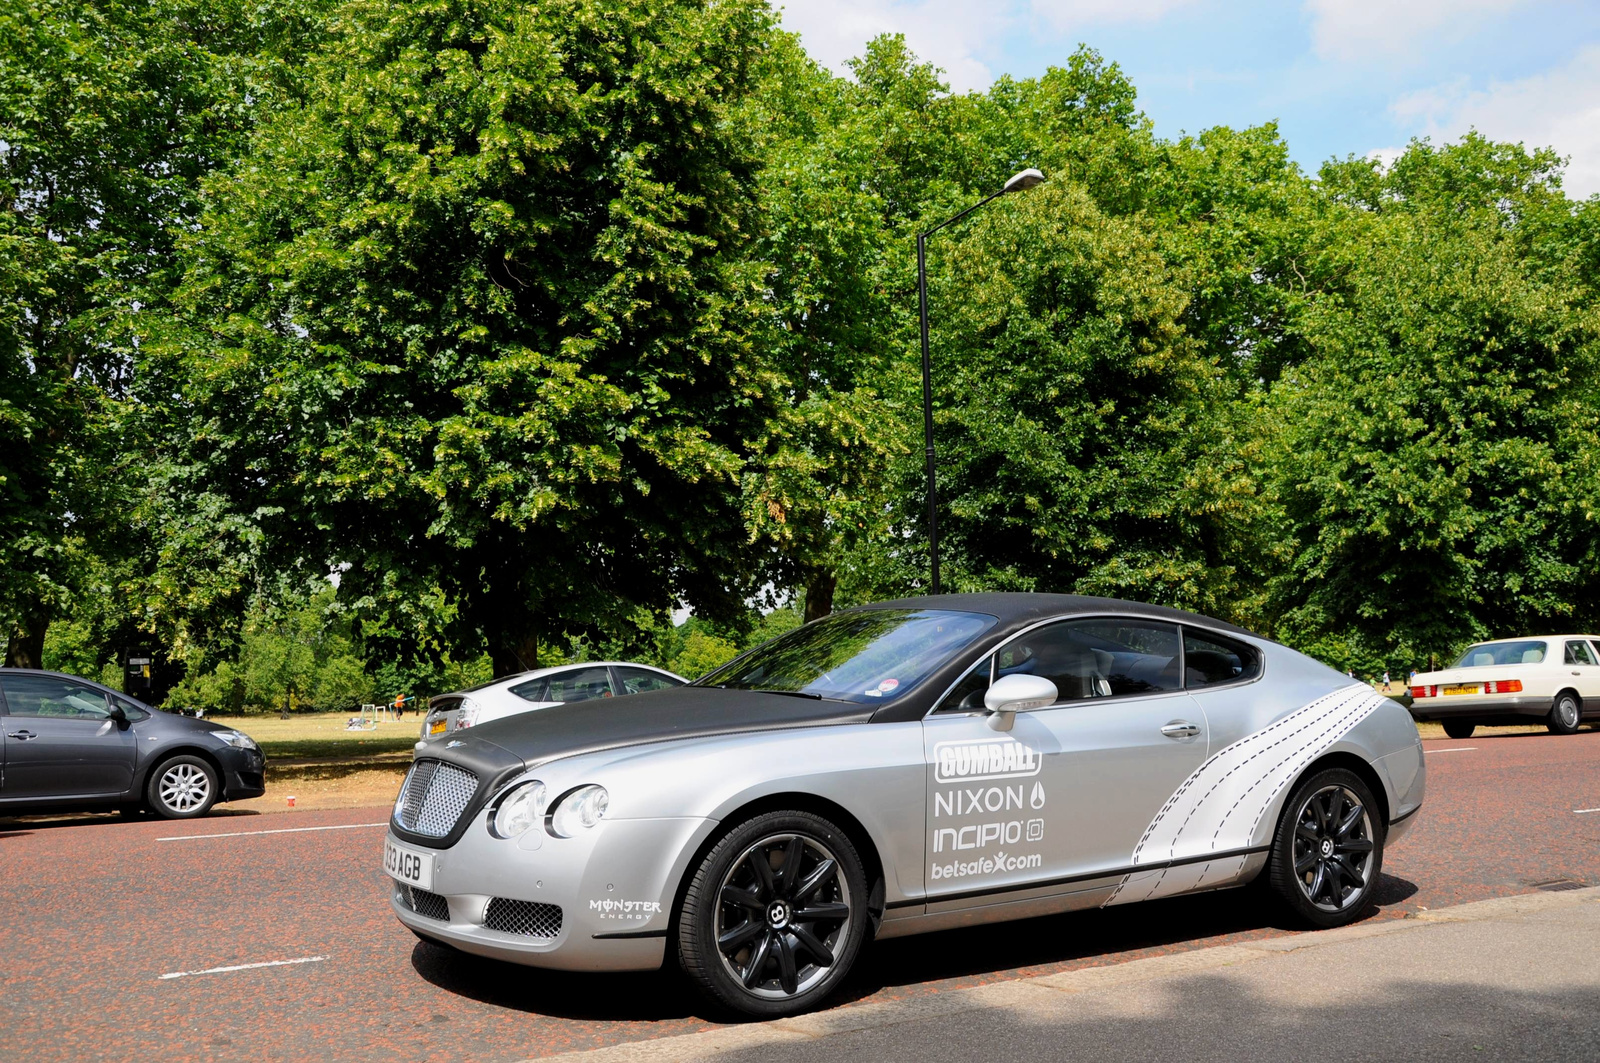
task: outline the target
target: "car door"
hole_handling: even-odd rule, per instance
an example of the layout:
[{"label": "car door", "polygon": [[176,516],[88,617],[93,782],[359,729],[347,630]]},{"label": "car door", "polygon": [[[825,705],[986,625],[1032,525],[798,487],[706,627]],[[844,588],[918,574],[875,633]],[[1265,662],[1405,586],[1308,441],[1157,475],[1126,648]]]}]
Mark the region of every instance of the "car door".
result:
[{"label": "car door", "polygon": [[[980,893],[1027,889],[1031,883],[1057,885],[1064,891],[1095,886],[1094,880],[1128,868],[1141,838],[1169,798],[1205,760],[1209,743],[1205,715],[1182,688],[1178,626],[1137,618],[1113,617],[1054,621],[1017,635],[968,674],[924,722],[928,791],[929,903]],[[1010,733],[995,732],[982,708],[982,694],[992,680],[1013,673],[1041,674],[1056,684],[1059,701],[1047,708],[1016,714]]]},{"label": "car door", "polygon": [[110,718],[110,704],[102,690],[64,677],[23,673],[0,675],[5,704],[6,771],[0,796],[10,799],[86,796],[103,797],[124,794],[132,789],[137,739],[132,729]]},{"label": "car door", "polygon": [[1570,682],[1583,699],[1600,699],[1600,660],[1587,640],[1574,639],[1566,641],[1563,658],[1564,670],[1570,673]]}]

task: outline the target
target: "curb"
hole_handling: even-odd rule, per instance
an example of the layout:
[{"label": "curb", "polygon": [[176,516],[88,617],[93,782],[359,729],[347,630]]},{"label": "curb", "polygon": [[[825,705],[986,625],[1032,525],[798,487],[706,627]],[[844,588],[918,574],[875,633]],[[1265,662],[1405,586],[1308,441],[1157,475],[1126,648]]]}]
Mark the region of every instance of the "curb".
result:
[{"label": "curb", "polygon": [[893,1026],[991,1008],[1023,1007],[1056,994],[1092,991],[1264,960],[1289,952],[1333,946],[1388,934],[1418,932],[1443,924],[1514,918],[1600,900],[1600,886],[1568,891],[1532,893],[1467,903],[1396,919],[1369,922],[1331,930],[1305,932],[1248,943],[1221,945],[1048,975],[1016,979],[907,1000],[853,1005],[767,1022],[736,1025],[589,1050],[537,1057],[538,1061],[561,1060],[588,1063],[675,1063],[701,1060],[720,1052],[770,1045],[805,1042],[839,1034]]}]

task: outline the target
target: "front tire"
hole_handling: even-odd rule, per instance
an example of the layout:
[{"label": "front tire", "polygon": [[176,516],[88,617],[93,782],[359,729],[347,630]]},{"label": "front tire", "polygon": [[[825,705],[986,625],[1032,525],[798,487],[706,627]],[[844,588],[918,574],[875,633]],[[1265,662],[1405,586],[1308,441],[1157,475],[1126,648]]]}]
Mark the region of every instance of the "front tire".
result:
[{"label": "front tire", "polygon": [[1453,720],[1447,720],[1442,722],[1445,734],[1451,739],[1462,740],[1470,738],[1474,733],[1476,725],[1472,722]]},{"label": "front tire", "polygon": [[1338,927],[1358,920],[1368,908],[1381,870],[1385,826],[1368,785],[1357,775],[1347,769],[1335,768],[1315,772],[1297,786],[1284,810],[1274,842],[1268,874],[1272,888],[1297,918],[1318,928]]},{"label": "front tire", "polygon": [[220,782],[216,770],[205,760],[193,755],[180,755],[163,762],[151,773],[146,789],[146,804],[151,811],[164,819],[189,819],[203,817],[220,797]]},{"label": "front tire", "polygon": [[847,975],[862,947],[869,923],[867,886],[860,857],[847,835],[830,821],[809,812],[785,811],[762,814],[734,827],[711,848],[692,877],[678,915],[678,953],[680,965],[695,987],[718,1005],[752,1017],[771,1018],[799,1013],[824,1000]]},{"label": "front tire", "polygon": [[1564,691],[1557,695],[1547,720],[1547,727],[1550,732],[1559,735],[1570,735],[1579,732],[1582,720],[1582,712],[1576,695],[1569,691]]}]

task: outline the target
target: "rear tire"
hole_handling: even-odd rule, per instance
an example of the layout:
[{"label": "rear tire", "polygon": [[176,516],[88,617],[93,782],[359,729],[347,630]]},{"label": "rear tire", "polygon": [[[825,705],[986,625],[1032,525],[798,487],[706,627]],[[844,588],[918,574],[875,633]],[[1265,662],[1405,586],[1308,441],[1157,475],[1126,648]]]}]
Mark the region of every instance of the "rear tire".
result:
[{"label": "rear tire", "polygon": [[1468,739],[1473,735],[1476,725],[1472,722],[1452,720],[1447,720],[1442,722],[1445,733],[1449,738],[1460,740]]},{"label": "rear tire", "polygon": [[1576,695],[1570,691],[1564,691],[1557,695],[1547,720],[1547,726],[1550,732],[1560,735],[1570,735],[1578,732],[1582,722],[1582,712]]},{"label": "rear tire", "polygon": [[834,824],[810,812],[782,811],[759,815],[733,828],[710,849],[693,875],[679,910],[677,941],[680,967],[699,991],[720,1006],[747,1016],[767,1018],[796,1014],[822,1002],[848,974],[864,942],[869,923],[868,892],[861,860],[849,837]]},{"label": "rear tire", "polygon": [[203,817],[220,797],[220,781],[216,770],[205,760],[193,755],[178,755],[160,764],[151,773],[146,788],[146,806],[157,816],[167,819],[189,819]]},{"label": "rear tire", "polygon": [[1285,806],[1274,841],[1267,874],[1271,887],[1292,913],[1302,921],[1321,929],[1353,923],[1367,911],[1381,871],[1385,828],[1378,806],[1367,784],[1354,773],[1341,767],[1317,771],[1299,783]]}]

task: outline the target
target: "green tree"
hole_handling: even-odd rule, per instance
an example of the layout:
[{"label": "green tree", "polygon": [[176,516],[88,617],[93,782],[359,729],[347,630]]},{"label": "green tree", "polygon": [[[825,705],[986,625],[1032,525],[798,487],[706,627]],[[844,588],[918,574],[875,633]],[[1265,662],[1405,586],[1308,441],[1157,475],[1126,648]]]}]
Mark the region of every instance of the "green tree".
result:
[{"label": "green tree", "polygon": [[0,9],[0,571],[0,611],[6,616],[7,663],[38,664],[52,619],[90,611],[102,636],[147,624],[141,609],[116,597],[147,546],[126,516],[137,506],[150,456],[131,403],[142,369],[142,321],[161,312],[178,277],[174,253],[177,237],[196,223],[199,178],[240,151],[251,119],[250,100],[283,69],[273,61],[299,45],[309,18],[298,1],[260,9],[196,0],[45,0]]},{"label": "green tree", "polygon": [[742,253],[757,224],[753,159],[741,117],[770,28],[761,4],[579,0],[532,6],[501,0],[452,0],[432,5],[347,4],[327,22],[325,44],[255,136],[249,162],[210,183],[204,225],[188,246],[188,334],[172,346],[193,410],[175,464],[191,470],[196,498],[225,495],[225,519],[252,523],[276,566],[306,580],[343,565],[340,592],[366,622],[365,637],[413,653],[486,646],[501,674],[536,664],[540,643],[627,626],[640,608],[662,613],[680,599],[710,613],[737,609],[753,572],[737,493],[746,442],[762,434],[769,399],[761,359],[750,343],[756,277]]},{"label": "green tree", "polygon": [[1579,243],[1570,236],[1574,213],[1550,182],[1552,158],[1472,138],[1440,150],[1418,142],[1387,173],[1357,161],[1324,170],[1325,186],[1349,207],[1338,239],[1350,252],[1345,272],[1311,295],[1293,327],[1311,354],[1272,386],[1263,423],[1274,495],[1282,504],[1293,562],[1274,583],[1276,634],[1329,660],[1369,672],[1415,664],[1476,638],[1595,625],[1595,545],[1600,503],[1595,454],[1600,438],[1600,313],[1571,266]]}]

